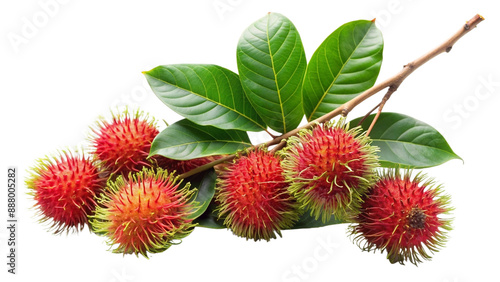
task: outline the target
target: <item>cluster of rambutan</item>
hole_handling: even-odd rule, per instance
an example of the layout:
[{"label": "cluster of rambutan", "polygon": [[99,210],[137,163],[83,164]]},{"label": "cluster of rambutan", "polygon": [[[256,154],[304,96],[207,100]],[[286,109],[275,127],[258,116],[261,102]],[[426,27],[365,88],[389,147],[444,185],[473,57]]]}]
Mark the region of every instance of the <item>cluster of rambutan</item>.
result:
[{"label": "cluster of rambutan", "polygon": [[90,156],[65,151],[57,156],[38,160],[38,164],[32,168],[26,183],[34,200],[42,222],[51,222],[50,229],[57,233],[82,230],[86,226],[96,233],[108,237],[109,245],[116,245],[115,252],[141,254],[160,252],[166,249],[177,240],[181,239],[190,233],[194,226],[190,217],[197,207],[193,195],[196,189],[190,189],[189,183],[183,185],[173,171],[181,173],[208,162],[214,158],[178,161],[159,156],[148,158],[151,143],[159,132],[155,120],[140,111],[131,112],[126,110],[119,114],[114,114],[109,122],[102,117],[92,128]]},{"label": "cluster of rambutan", "polygon": [[336,123],[319,124],[312,129],[302,130],[298,135],[288,139],[286,147],[278,152],[256,149],[238,157],[230,164],[224,166],[219,174],[217,193],[218,213],[224,220],[224,224],[239,236],[255,240],[276,238],[276,234],[281,235],[281,230],[293,227],[303,213],[307,213],[324,223],[334,217],[342,222],[351,223],[350,230],[355,242],[364,250],[376,250],[387,251],[387,257],[392,263],[409,261],[415,264],[420,262],[420,258],[429,259],[427,251],[436,252],[446,239],[445,232],[450,229],[450,220],[440,217],[450,210],[448,197],[442,195],[439,187],[433,187],[431,182],[418,175],[411,180],[410,170],[401,175],[397,169],[379,172],[376,147],[372,146],[369,138],[362,133],[360,127],[350,129],[342,120]]},{"label": "cluster of rambutan", "polygon": [[[326,223],[331,217],[351,223],[350,229],[355,241],[364,250],[385,250],[390,261],[403,263],[408,260],[415,264],[430,257],[426,251],[436,252],[445,240],[446,231],[450,229],[450,220],[440,217],[450,210],[448,197],[441,195],[441,189],[419,175],[411,179],[410,172],[402,174],[397,170],[390,170],[380,173],[378,168],[377,149],[358,127],[350,130],[343,119],[336,123],[319,124],[288,139],[286,147],[276,152],[263,147],[239,153],[232,161],[219,166],[216,193],[213,200],[217,207],[214,212],[235,235],[254,240],[269,240],[281,235],[281,230],[292,228],[305,212]],[[97,234],[106,236],[114,252],[140,254],[161,252],[189,234],[196,225],[193,221],[198,205],[194,200],[196,191],[189,183],[183,184],[177,175],[216,159],[211,157],[185,161],[178,161],[159,156],[148,157],[152,141],[159,132],[155,120],[140,112],[126,111],[113,117],[110,122],[102,118],[92,130],[90,157],[64,152],[57,157],[40,159],[26,182],[42,220],[51,222],[55,233],[72,230],[80,230],[87,225]]]}]

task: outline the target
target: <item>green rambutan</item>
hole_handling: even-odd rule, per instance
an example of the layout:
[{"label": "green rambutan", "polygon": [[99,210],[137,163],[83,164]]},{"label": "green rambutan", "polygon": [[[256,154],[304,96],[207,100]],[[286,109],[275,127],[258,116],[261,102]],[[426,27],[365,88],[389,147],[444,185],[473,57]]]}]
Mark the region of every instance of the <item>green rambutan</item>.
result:
[{"label": "green rambutan", "polygon": [[154,139],[159,132],[154,119],[149,120],[149,117],[142,112],[138,111],[132,114],[127,109],[119,115],[112,114],[112,120],[109,122],[101,118],[97,123],[96,127],[92,128],[93,136],[91,137],[93,153],[112,174],[127,176],[131,172],[138,172],[144,167],[152,167],[153,163],[148,157],[151,144]]},{"label": "green rambutan", "polygon": [[408,260],[415,265],[420,262],[422,258],[427,260],[431,258],[427,251],[436,252],[443,246],[447,238],[446,234],[451,228],[451,219],[441,217],[451,210],[449,206],[450,200],[449,196],[441,194],[441,186],[434,186],[432,181],[418,173],[412,180],[411,173],[407,172],[401,177],[399,170],[389,170],[382,175],[380,179],[368,192],[364,197],[364,201],[355,222],[350,228],[355,241],[364,251],[378,250],[387,252],[387,257],[391,263],[403,263]]},{"label": "green rambutan", "polygon": [[148,253],[160,253],[191,233],[195,225],[190,217],[196,210],[198,206],[194,199],[195,189],[190,189],[190,183],[185,184],[181,189],[181,183],[174,174],[161,169],[156,170],[144,169],[139,172],[129,175],[126,179],[123,175],[118,176],[116,180],[108,182],[107,191],[101,194],[100,204],[97,208],[91,222],[94,231],[98,234],[108,237],[108,245],[117,245],[113,252],[117,253],[142,255],[148,258]]},{"label": "green rambutan", "polygon": [[104,189],[107,179],[101,176],[98,168],[92,160],[88,159],[84,156],[73,156],[73,154],[67,152],[63,152],[57,157],[46,157],[38,160],[38,164],[30,170],[30,175],[26,181],[27,188],[31,190],[29,193],[35,201],[35,207],[41,217],[41,222],[52,222],[50,229],[53,229],[55,234],[72,229],[77,231],[82,230],[85,225],[89,225],[87,216],[92,214],[96,205],[95,197]]},{"label": "green rambutan", "polygon": [[290,228],[300,218],[296,202],[286,189],[288,185],[284,180],[279,156],[264,149],[255,149],[244,156],[240,156],[231,163],[219,169],[219,177],[217,181],[216,200],[218,206],[217,210],[219,217],[224,219],[224,223],[235,235],[249,239],[259,240],[264,239],[268,241],[275,238],[277,233],[281,238],[280,230]]},{"label": "green rambutan", "polygon": [[339,218],[349,216],[358,208],[361,201],[361,197],[368,187],[372,185],[377,177],[375,169],[378,165],[376,153],[377,148],[370,145],[370,139],[362,133],[360,127],[349,129],[342,119],[337,123],[319,124],[310,130],[303,130],[296,136],[289,138],[287,146],[283,151],[284,159],[282,163],[286,180],[290,185],[288,189],[304,209],[309,209],[312,215],[317,219],[321,218],[323,222],[328,221],[333,214]]}]

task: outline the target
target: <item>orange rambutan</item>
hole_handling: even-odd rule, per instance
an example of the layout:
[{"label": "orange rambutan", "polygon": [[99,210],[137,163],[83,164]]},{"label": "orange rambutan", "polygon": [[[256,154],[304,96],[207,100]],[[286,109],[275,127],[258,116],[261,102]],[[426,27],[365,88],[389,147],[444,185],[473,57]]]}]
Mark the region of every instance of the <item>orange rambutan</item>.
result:
[{"label": "orange rambutan", "polygon": [[108,182],[107,191],[101,195],[101,200],[91,221],[93,229],[97,234],[107,236],[109,245],[117,245],[113,252],[117,253],[142,255],[148,258],[148,253],[160,253],[191,233],[195,225],[191,216],[198,207],[194,199],[195,189],[190,189],[190,184],[188,183],[181,187],[181,181],[173,174],[161,169],[156,170],[144,169],[139,172],[130,175],[126,178],[120,174],[116,180]]}]

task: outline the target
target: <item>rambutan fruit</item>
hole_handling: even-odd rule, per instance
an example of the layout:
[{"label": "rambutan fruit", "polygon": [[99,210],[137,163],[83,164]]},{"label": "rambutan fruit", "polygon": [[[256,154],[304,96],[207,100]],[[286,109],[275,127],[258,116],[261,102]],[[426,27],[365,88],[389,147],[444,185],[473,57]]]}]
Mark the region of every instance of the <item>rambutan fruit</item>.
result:
[{"label": "rambutan fruit", "polygon": [[112,174],[127,176],[131,172],[138,172],[144,167],[152,167],[152,163],[148,158],[151,143],[159,132],[154,119],[149,119],[149,117],[142,112],[138,111],[132,114],[127,110],[119,114],[112,113],[112,120],[109,122],[102,118],[97,123],[96,127],[92,128],[93,136],[91,137],[93,153]]},{"label": "rambutan fruit", "polygon": [[93,231],[97,234],[107,236],[109,246],[117,245],[113,252],[117,253],[142,255],[148,258],[148,253],[158,253],[164,251],[174,244],[191,233],[195,225],[190,217],[199,208],[194,199],[195,189],[190,189],[190,184],[188,183],[181,187],[182,182],[173,174],[161,169],[154,170],[150,169],[144,169],[139,172],[130,175],[126,178],[120,174],[114,181],[108,181],[106,192],[101,194],[100,204],[91,220]]},{"label": "rambutan fruit", "polygon": [[363,193],[373,184],[376,178],[376,173],[375,169],[378,165],[376,153],[377,148],[370,145],[370,139],[362,133],[360,127],[349,129],[342,119],[336,123],[317,124],[312,130],[301,130],[297,136],[289,138],[287,146],[283,151],[284,159],[282,164],[286,181],[290,184],[288,189],[305,210],[310,210],[311,216],[326,222],[334,215],[338,218],[350,217],[359,207]]},{"label": "rambutan fruit", "polygon": [[237,157],[233,162],[218,169],[219,177],[217,181],[216,200],[218,207],[216,211],[225,224],[235,235],[256,241],[262,239],[266,240],[275,239],[277,233],[281,238],[281,230],[291,227],[300,218],[296,202],[286,189],[288,185],[284,180],[279,156],[264,149],[256,149],[245,155]]},{"label": "rambutan fruit", "polygon": [[436,252],[442,247],[447,239],[447,233],[451,228],[451,218],[442,217],[452,209],[449,207],[450,197],[442,194],[441,186],[434,186],[433,181],[419,174],[412,179],[408,171],[401,177],[399,170],[390,170],[385,172],[374,186],[370,188],[364,197],[364,201],[354,224],[350,226],[351,232],[354,236],[354,240],[364,251],[378,250],[387,252],[387,257],[391,263],[403,263],[408,260],[415,265],[421,262],[421,258],[428,260],[431,258],[427,251]]},{"label": "rambutan fruit", "polygon": [[52,222],[50,228],[56,234],[64,231],[68,231],[72,229],[78,231],[82,230],[85,225],[88,225],[88,216],[92,214],[96,205],[95,197],[104,189],[106,182],[106,178],[102,177],[98,168],[93,161],[83,156],[76,156],[67,152],[63,152],[57,157],[47,157],[38,160],[38,164],[30,170],[30,175],[26,181],[27,188],[31,189],[29,193],[36,202],[34,206],[41,217],[41,222]]}]

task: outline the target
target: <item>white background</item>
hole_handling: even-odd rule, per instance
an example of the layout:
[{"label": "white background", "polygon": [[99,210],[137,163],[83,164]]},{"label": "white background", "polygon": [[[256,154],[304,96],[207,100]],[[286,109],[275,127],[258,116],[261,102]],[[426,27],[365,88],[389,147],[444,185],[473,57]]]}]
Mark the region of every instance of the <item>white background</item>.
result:
[{"label": "white background", "polygon": [[[384,60],[379,81],[396,73],[405,64],[429,50],[455,32],[477,12],[487,19],[458,42],[450,53],[441,55],[418,70],[407,79],[386,106],[386,110],[404,113],[431,124],[441,132],[465,162],[454,160],[426,172],[443,184],[455,207],[454,229],[445,248],[419,267],[391,265],[382,254],[361,252],[346,235],[346,225],[306,230],[284,231],[283,238],[267,242],[247,241],[232,235],[229,231],[198,228],[179,245],[147,259],[110,253],[102,238],[85,231],[79,234],[51,235],[35,218],[24,184],[18,186],[18,275],[7,275],[6,189],[1,189],[0,276],[2,281],[98,281],[111,282],[168,281],[375,281],[418,281],[435,282],[498,281],[499,245],[498,200],[500,196],[498,180],[498,115],[500,86],[499,59],[499,8],[495,1],[416,1],[390,0],[372,1],[271,1],[227,0],[185,1],[122,1],[30,0],[26,1],[2,1],[0,5],[1,148],[0,185],[6,185],[7,166],[17,166],[20,183],[27,177],[26,170],[39,158],[61,149],[85,146],[90,127],[99,115],[109,117],[110,108],[127,105],[143,109],[158,119],[172,123],[180,119],[158,100],[147,86],[141,72],[162,64],[187,63],[214,63],[236,71],[235,48],[240,35],[246,27],[270,11],[281,13],[293,21],[301,35],[308,59],[325,38],[339,26],[351,20],[376,18],[385,40]],[[382,93],[354,111],[349,117],[361,116],[381,98]],[[252,136],[256,141],[264,141],[261,136]]]}]

